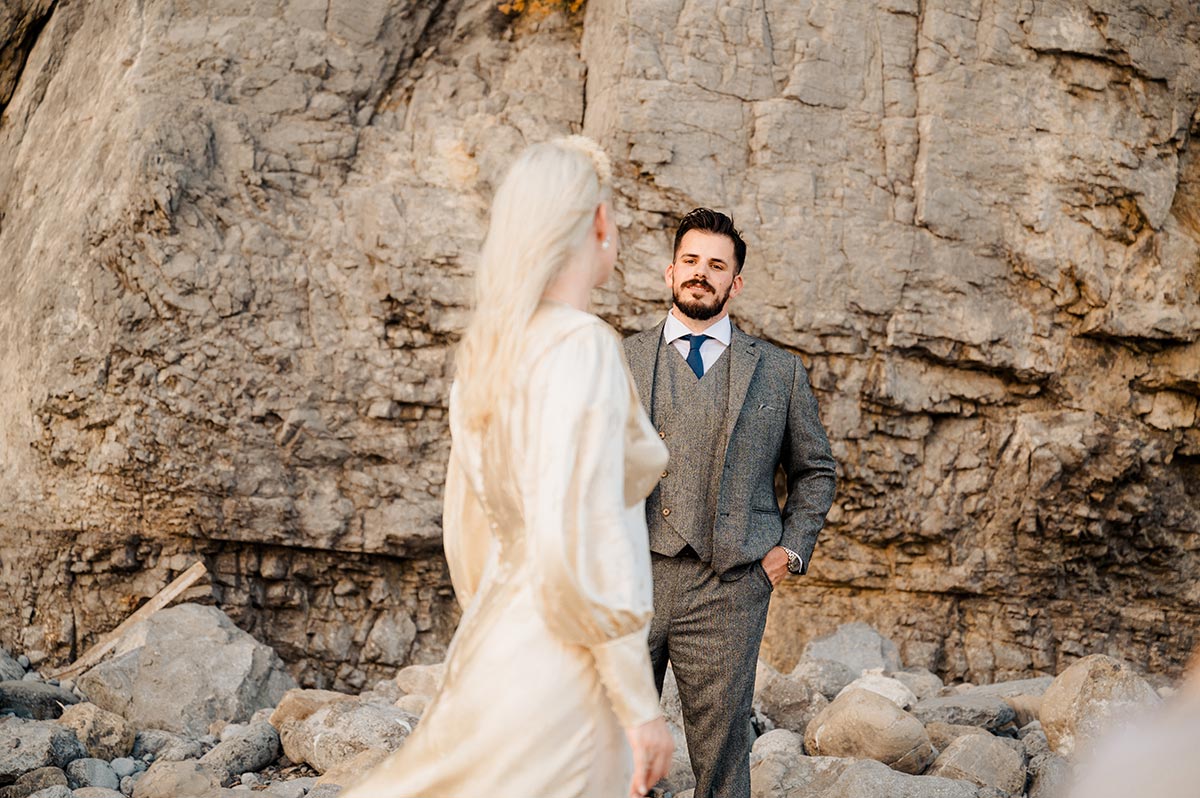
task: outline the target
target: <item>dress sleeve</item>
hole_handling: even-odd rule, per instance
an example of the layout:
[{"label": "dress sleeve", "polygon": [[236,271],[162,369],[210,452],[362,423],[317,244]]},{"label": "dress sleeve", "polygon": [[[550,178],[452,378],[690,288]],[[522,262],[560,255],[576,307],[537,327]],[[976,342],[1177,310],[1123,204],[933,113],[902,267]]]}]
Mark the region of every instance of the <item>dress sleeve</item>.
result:
[{"label": "dress sleeve", "polygon": [[598,323],[570,333],[537,361],[529,375],[529,402],[522,445],[527,446],[521,482],[522,500],[538,606],[550,631],[564,641],[589,648],[619,720],[628,728],[649,721],[661,715],[650,664],[646,637],[652,609],[648,540],[641,503],[627,509],[624,496],[624,440],[632,396],[616,335]]},{"label": "dress sleeve", "polygon": [[452,443],[444,490],[443,511],[443,544],[454,590],[461,607],[465,609],[478,588],[487,562],[490,556],[493,540],[488,519],[462,464],[457,456],[456,446]]}]

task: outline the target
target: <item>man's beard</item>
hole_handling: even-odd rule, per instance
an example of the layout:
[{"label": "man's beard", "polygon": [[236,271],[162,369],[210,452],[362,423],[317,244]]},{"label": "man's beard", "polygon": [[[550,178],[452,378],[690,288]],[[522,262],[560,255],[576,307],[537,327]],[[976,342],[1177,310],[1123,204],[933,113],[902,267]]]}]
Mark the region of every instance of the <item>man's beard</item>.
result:
[{"label": "man's beard", "polygon": [[[683,283],[673,290],[673,299],[676,306],[689,318],[699,321],[704,321],[712,318],[720,314],[724,308],[729,298],[730,291],[728,288],[724,294],[719,296],[709,283],[702,279],[693,279]],[[710,300],[713,304],[704,304],[704,298],[693,300],[683,292],[692,286],[701,286],[707,288],[713,295]]]}]

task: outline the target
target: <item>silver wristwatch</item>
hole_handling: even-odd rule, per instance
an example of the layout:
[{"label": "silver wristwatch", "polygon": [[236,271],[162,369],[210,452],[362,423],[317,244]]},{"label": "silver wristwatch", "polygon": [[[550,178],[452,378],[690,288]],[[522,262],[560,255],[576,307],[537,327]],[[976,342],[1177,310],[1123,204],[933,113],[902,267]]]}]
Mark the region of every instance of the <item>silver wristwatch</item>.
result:
[{"label": "silver wristwatch", "polygon": [[793,574],[800,574],[803,569],[803,559],[795,552],[785,547],[782,547],[786,553],[788,558],[787,570]]}]

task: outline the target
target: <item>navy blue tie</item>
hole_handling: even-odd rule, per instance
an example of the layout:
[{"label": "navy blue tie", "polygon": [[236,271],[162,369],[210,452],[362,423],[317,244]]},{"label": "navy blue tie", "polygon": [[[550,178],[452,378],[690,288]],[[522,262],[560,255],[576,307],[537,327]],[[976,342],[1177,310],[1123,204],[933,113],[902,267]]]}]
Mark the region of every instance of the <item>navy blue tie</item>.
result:
[{"label": "navy blue tie", "polygon": [[704,341],[708,340],[710,336],[698,334],[680,336],[681,339],[689,341],[690,347],[686,360],[698,379],[702,377],[704,373],[704,367],[700,351],[702,345]]}]

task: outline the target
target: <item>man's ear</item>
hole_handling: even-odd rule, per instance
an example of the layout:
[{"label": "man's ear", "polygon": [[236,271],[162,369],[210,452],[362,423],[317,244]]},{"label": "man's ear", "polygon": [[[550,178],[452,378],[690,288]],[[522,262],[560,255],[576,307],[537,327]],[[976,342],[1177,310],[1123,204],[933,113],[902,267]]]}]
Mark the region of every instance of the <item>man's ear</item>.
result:
[{"label": "man's ear", "polygon": [[741,275],[739,272],[732,280],[730,288],[730,299],[737,297],[741,292],[743,288],[743,280]]},{"label": "man's ear", "polygon": [[670,262],[666,267],[664,271],[664,281],[668,288],[672,288],[673,286],[674,263]]}]

